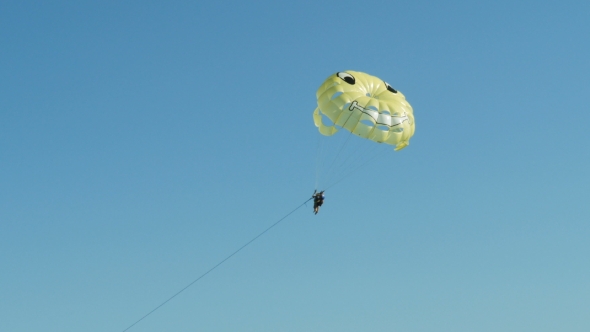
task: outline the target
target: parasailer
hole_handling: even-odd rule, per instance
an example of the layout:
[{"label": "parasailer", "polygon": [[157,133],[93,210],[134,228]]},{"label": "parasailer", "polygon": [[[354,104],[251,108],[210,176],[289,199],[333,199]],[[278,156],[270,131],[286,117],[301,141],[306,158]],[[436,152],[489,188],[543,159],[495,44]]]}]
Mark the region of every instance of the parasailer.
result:
[{"label": "parasailer", "polygon": [[319,192],[318,193],[316,189],[313,194],[312,197],[314,201],[314,214],[317,214],[319,211],[319,209],[323,204],[325,198],[324,193],[324,191]]}]

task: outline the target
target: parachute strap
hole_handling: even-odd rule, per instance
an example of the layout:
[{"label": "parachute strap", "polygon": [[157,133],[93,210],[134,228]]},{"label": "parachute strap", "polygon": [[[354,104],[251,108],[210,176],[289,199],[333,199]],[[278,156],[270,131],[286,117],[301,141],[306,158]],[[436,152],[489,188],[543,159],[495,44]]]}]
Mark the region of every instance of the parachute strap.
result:
[{"label": "parachute strap", "polygon": [[316,108],[313,114],[314,124],[318,127],[321,134],[325,136],[331,136],[335,134],[338,130],[335,126],[327,126],[323,124],[322,120],[322,116],[320,113],[319,107],[317,108]]}]

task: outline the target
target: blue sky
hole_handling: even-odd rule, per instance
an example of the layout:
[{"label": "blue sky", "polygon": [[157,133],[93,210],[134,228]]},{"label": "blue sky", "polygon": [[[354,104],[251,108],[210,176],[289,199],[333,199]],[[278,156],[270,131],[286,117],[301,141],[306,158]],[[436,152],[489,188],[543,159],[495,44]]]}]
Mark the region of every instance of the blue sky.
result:
[{"label": "blue sky", "polygon": [[587,98],[590,87],[590,4],[581,1],[407,2],[349,1],[56,2],[6,1],[0,5],[0,331],[121,331],[307,199],[314,188],[318,133],[312,122],[316,89],[331,73],[351,69],[376,75],[404,93],[414,109],[417,129],[409,147],[397,153],[391,149],[327,192],[326,203],[316,217],[307,205],[129,331],[588,331],[590,327],[590,235],[588,125],[590,118]]}]

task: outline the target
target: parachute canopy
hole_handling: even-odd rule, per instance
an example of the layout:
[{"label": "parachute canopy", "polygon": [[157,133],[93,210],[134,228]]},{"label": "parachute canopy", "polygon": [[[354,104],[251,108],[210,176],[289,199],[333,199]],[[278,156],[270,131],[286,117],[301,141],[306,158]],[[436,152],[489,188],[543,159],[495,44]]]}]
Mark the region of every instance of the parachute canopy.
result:
[{"label": "parachute canopy", "polygon": [[314,122],[321,134],[328,136],[335,134],[339,128],[343,128],[361,137],[380,143],[394,145],[396,151],[409,145],[409,139],[413,136],[415,129],[413,110],[403,94],[392,87],[384,81],[376,77],[365,73],[353,71],[346,71],[337,73],[327,78],[316,93],[318,106],[313,113]]}]

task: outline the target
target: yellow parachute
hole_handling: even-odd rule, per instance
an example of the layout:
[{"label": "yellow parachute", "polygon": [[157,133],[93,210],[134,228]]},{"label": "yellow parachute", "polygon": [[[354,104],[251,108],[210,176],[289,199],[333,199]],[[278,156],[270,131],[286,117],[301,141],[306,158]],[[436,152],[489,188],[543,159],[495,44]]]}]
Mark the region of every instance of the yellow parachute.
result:
[{"label": "yellow parachute", "polygon": [[[321,134],[328,136],[335,134],[339,127],[359,136],[376,142],[394,145],[396,151],[405,148],[409,143],[409,139],[413,136],[415,129],[413,110],[402,93],[396,90],[384,81],[374,76],[365,73],[353,71],[337,72],[325,80],[316,93],[318,106],[313,113],[314,122]],[[333,123],[326,125],[324,121]]]}]

